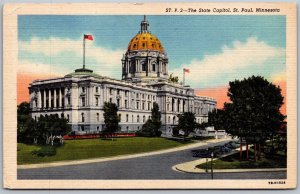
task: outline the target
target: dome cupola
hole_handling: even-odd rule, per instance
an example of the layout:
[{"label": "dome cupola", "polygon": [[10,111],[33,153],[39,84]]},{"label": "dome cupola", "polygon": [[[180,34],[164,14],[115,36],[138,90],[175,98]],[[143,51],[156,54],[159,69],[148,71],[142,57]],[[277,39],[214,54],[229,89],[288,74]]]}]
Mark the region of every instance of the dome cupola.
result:
[{"label": "dome cupola", "polygon": [[129,43],[127,50],[122,59],[122,79],[134,81],[147,81],[161,79],[167,79],[168,75],[167,71],[168,59],[163,46],[159,39],[154,35],[150,31],[149,23],[147,19],[145,15],[140,25],[140,30],[137,35],[134,36]]}]

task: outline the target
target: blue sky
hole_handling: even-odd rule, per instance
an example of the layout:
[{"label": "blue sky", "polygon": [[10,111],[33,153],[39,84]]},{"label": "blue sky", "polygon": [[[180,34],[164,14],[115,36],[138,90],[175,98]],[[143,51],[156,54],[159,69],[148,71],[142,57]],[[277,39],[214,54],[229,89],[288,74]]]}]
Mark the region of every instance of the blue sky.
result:
[{"label": "blue sky", "polygon": [[[150,24],[150,29],[161,41],[169,57],[169,71],[181,77],[183,67],[190,68],[191,74],[187,76],[187,80],[193,87],[214,87],[225,85],[228,81],[252,75],[261,75],[271,79],[277,76],[282,77],[285,72],[286,22],[285,16],[159,16],[149,15],[147,18]],[[121,78],[121,59],[131,38],[138,33],[143,16],[123,16],[93,16],[35,15],[27,16],[18,16],[19,59],[20,69],[27,69],[33,73],[45,73],[57,74],[71,72],[82,65],[82,35],[85,33],[94,35],[94,41],[87,43],[87,55],[86,64],[97,73],[117,78]]]}]

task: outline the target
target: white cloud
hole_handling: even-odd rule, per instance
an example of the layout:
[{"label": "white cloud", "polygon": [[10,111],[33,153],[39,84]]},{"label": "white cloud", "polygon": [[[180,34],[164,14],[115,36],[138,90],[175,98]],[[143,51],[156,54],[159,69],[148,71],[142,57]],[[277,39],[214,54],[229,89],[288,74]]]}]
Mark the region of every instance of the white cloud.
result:
[{"label": "white cloud", "polygon": [[[187,64],[185,64],[180,68],[170,71],[182,78],[182,68],[190,68],[190,74],[186,74],[186,83],[195,86],[193,87],[227,85],[229,81],[236,79],[240,79],[246,76],[250,76],[257,73],[264,74],[261,76],[269,76],[270,71],[274,71],[274,68],[282,67],[284,65],[285,49],[273,47],[253,37],[249,37],[246,42],[240,42],[238,41],[234,42],[232,47],[224,46],[221,52],[213,55],[206,55],[200,60],[196,59]],[[274,63],[272,67],[271,63]],[[282,72],[282,69],[278,70]]]},{"label": "white cloud", "polygon": [[[82,40],[61,39],[52,37],[53,38],[47,39],[33,38],[29,41],[19,41],[19,47],[20,51],[25,51],[30,54],[42,54],[48,56],[56,56],[65,53],[70,53],[77,57],[82,57],[83,53],[83,44]],[[120,75],[121,65],[121,58],[124,52],[123,50],[111,50],[103,47],[95,46],[94,42],[86,40],[86,60],[96,61],[96,64],[89,64],[89,68],[92,68],[94,71],[103,75],[110,76],[115,75],[117,71]],[[30,65],[41,67],[44,65],[46,69],[53,68],[53,65],[49,64],[32,64]],[[59,67],[53,69],[53,71],[61,72]],[[64,64],[64,60],[69,60],[67,59],[61,58],[62,62],[61,63],[62,66]],[[73,68],[68,70],[68,72],[72,71],[79,66]],[[23,66],[19,66],[22,68],[29,63],[25,62]],[[79,65],[82,61],[78,61]]]},{"label": "white cloud", "polygon": [[63,67],[60,67],[48,64],[40,63],[34,63],[24,60],[20,60],[18,66],[18,73],[27,74],[39,74],[48,75],[59,76],[63,76],[70,72],[70,71]]}]

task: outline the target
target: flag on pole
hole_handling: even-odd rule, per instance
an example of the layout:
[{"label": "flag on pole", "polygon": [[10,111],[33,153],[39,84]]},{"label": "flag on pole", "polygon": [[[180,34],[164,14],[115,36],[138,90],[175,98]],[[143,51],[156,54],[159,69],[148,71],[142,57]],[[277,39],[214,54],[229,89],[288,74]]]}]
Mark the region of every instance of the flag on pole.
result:
[{"label": "flag on pole", "polygon": [[190,73],[190,70],[188,69],[184,69],[186,68],[182,69],[185,71],[183,72]]},{"label": "flag on pole", "polygon": [[91,40],[93,40],[93,36],[91,35],[84,35],[84,39]]}]

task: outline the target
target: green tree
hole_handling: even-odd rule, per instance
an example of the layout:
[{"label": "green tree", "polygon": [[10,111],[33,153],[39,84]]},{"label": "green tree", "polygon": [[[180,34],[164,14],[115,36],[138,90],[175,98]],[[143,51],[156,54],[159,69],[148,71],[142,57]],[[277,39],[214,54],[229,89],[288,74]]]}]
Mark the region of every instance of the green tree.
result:
[{"label": "green tree", "polygon": [[64,118],[59,118],[57,114],[48,116],[49,115],[43,116],[41,115],[37,120],[33,119],[30,114],[31,109],[29,103],[24,102],[17,106],[17,138],[18,142],[29,143],[49,144],[50,142],[53,143],[54,136],[60,136],[62,141],[62,137],[67,134],[72,130],[69,124],[68,126],[68,121]]},{"label": "green tree", "polygon": [[105,102],[103,107],[104,111],[103,116],[104,114],[105,130],[103,132],[111,135],[115,132],[119,130],[119,123],[120,119],[117,113],[118,112],[118,108],[116,104],[115,103]]},{"label": "green tree", "polygon": [[184,132],[184,138],[188,136],[190,132],[194,132],[195,129],[200,127],[198,123],[196,123],[195,118],[195,114],[191,112],[185,112],[182,114],[178,115],[179,120],[178,121],[178,125],[175,127],[179,130],[185,131]]},{"label": "green tree", "polygon": [[153,107],[151,111],[151,119],[148,119],[144,125],[143,123],[142,129],[136,132],[136,135],[140,136],[153,137],[160,137],[162,132],[161,133],[160,127],[161,129],[161,112],[159,111],[159,107],[157,103],[155,101],[153,104]]},{"label": "green tree", "polygon": [[[246,140],[247,144],[254,144],[255,161],[257,157],[257,147],[259,151],[261,144],[263,145],[266,140],[272,138],[286,117],[280,113],[280,108],[283,104],[283,98],[280,87],[269,82],[261,76],[253,76],[246,79],[229,82],[228,95],[231,101],[230,103],[225,103],[223,108],[227,119],[223,119],[223,123],[229,133],[242,139],[242,138]],[[260,156],[260,150],[259,152],[258,159]]]},{"label": "green tree", "polygon": [[161,136],[161,132],[162,133],[160,129],[161,129],[161,112],[159,111],[159,107],[157,103],[155,101],[153,104],[153,107],[151,111],[151,119],[153,126],[153,128],[155,136]]},{"label": "green tree", "polygon": [[227,127],[226,123],[227,123],[225,112],[223,109],[216,109],[212,110],[212,111],[208,113],[208,121],[206,125],[209,126],[214,126],[215,130],[226,130],[226,125]]},{"label": "green tree", "polygon": [[31,109],[30,108],[30,104],[27,102],[23,102],[17,106],[17,141],[20,142],[29,142],[32,136],[32,132],[31,134],[32,129],[34,126],[35,122],[32,118],[30,114]]},{"label": "green tree", "polygon": [[173,74],[172,72],[169,76],[168,80],[175,83],[178,83],[179,79],[178,76],[173,76]]}]

